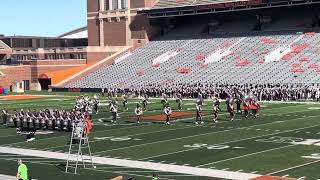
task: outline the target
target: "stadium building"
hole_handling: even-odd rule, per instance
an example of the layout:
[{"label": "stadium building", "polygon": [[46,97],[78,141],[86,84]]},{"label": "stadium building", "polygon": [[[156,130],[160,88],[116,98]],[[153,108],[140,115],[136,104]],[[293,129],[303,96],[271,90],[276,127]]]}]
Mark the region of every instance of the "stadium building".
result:
[{"label": "stadium building", "polygon": [[[1,58],[15,60],[24,63],[20,66],[7,66],[1,68],[1,77],[0,81],[3,87],[9,88],[13,82],[24,82],[26,89],[38,90],[52,88],[56,90],[70,91],[84,89],[95,90],[105,88],[127,88],[137,85],[146,85],[155,83],[168,85],[206,83],[268,83],[311,84],[316,83],[320,79],[317,58],[319,51],[317,44],[320,39],[318,31],[320,22],[318,13],[319,1],[279,1],[261,0],[239,1],[182,0],[87,0],[87,16],[88,26],[65,34],[56,38],[20,37],[0,37]],[[17,72],[14,77],[9,75],[8,70]]]}]

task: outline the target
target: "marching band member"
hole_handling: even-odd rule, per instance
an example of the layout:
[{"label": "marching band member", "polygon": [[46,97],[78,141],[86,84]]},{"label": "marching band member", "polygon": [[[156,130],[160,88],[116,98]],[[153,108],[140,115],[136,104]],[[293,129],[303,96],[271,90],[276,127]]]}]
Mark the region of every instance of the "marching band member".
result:
[{"label": "marching band member", "polygon": [[234,111],[233,101],[231,97],[229,97],[229,99],[228,97],[226,101],[227,107],[227,111],[229,112],[230,116],[230,121],[234,121],[235,114]]},{"label": "marching band member", "polygon": [[146,111],[147,109],[148,99],[148,95],[146,94],[144,94],[142,104],[143,102],[143,111]]},{"label": "marching band member", "polygon": [[142,113],[143,115],[143,111],[142,108],[140,106],[140,104],[137,104],[137,107],[135,109],[135,113],[137,117],[137,123],[140,124],[141,118]]},{"label": "marching band member", "polygon": [[168,105],[170,104],[166,104],[164,110],[165,115],[166,113],[166,120],[165,124],[168,125],[170,125],[172,111],[170,106]]},{"label": "marching band member", "polygon": [[249,101],[247,98],[242,104],[242,108],[244,113],[245,118],[248,118],[249,110],[250,106]]},{"label": "marching band member", "polygon": [[182,109],[182,97],[180,93],[177,93],[176,96],[176,101],[178,108],[179,111],[183,110]]},{"label": "marching band member", "polygon": [[6,126],[7,126],[7,123],[9,114],[7,110],[5,109],[7,108],[3,108],[2,113],[3,125]]},{"label": "marching band member", "polygon": [[111,122],[114,123],[118,122],[117,121],[117,109],[118,111],[117,106],[115,103],[112,103],[110,107],[110,110],[112,114],[112,118]]},{"label": "marching band member", "polygon": [[18,124],[20,121],[19,113],[15,110],[14,109],[13,117],[12,117],[14,124],[15,128],[19,129],[18,128]]},{"label": "marching band member", "polygon": [[257,114],[260,108],[260,105],[258,101],[257,100],[256,98],[255,101],[254,99],[251,105],[252,114],[254,117],[255,118],[256,118],[258,114]]},{"label": "marching band member", "polygon": [[213,119],[214,123],[215,123],[219,122],[217,121],[218,117],[218,114],[220,110],[220,106],[219,108],[220,104],[220,101],[217,97],[216,95],[213,99],[213,115],[214,115]]},{"label": "marching band member", "polygon": [[200,104],[196,104],[196,120],[195,124],[197,125],[200,124],[204,124],[203,120],[202,119],[202,105]]},{"label": "marching band member", "polygon": [[21,109],[19,114],[20,124],[20,125],[21,130],[24,126],[24,123],[27,121],[25,115],[24,111],[25,110]]},{"label": "marching band member", "polygon": [[162,103],[163,107],[164,109],[168,103],[167,96],[164,92],[162,95],[161,105]]},{"label": "marching band member", "polygon": [[98,115],[99,109],[98,111],[100,104],[100,100],[98,95],[94,95],[93,109],[96,115],[97,113]]},{"label": "marching band member", "polygon": [[237,113],[242,113],[241,107],[242,101],[242,100],[238,94],[237,97],[235,101],[235,102],[237,106],[236,105],[237,109]]},{"label": "marching band member", "polygon": [[128,99],[127,94],[124,94],[123,97],[123,106],[125,111],[128,111]]},{"label": "marching band member", "polygon": [[32,122],[32,114],[30,110],[31,109],[28,109],[26,114],[27,124],[27,128],[30,129],[30,125]]}]

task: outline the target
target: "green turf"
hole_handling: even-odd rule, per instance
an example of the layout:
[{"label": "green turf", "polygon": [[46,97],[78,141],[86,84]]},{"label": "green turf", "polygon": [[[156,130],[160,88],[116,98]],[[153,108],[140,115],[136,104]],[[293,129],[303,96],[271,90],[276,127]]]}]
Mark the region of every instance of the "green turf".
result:
[{"label": "green turf", "polygon": [[[320,173],[318,173],[319,162],[315,159],[306,158],[301,156],[309,156],[315,153],[320,153],[318,144],[307,145],[294,144],[286,142],[269,141],[276,137],[284,137],[308,139],[320,139],[320,111],[311,108],[320,108],[320,104],[298,103],[262,103],[262,109],[260,113],[260,117],[255,119],[250,116],[247,120],[238,114],[235,122],[231,122],[224,103],[221,104],[222,112],[220,112],[219,123],[215,124],[212,122],[211,101],[205,102],[204,110],[208,114],[204,117],[205,125],[199,126],[194,125],[195,116],[191,115],[178,118],[173,125],[167,126],[160,122],[145,121],[140,125],[135,125],[133,110],[139,99],[129,99],[129,112],[123,112],[121,98],[118,98],[120,118],[115,126],[110,123],[111,115],[107,108],[105,99],[103,99],[101,109],[98,115],[93,116],[94,129],[90,136],[92,153],[96,156],[146,161],[215,169],[246,172],[253,172],[264,175],[269,174],[296,178],[303,177],[307,179],[320,179]],[[27,161],[31,174],[38,179],[106,179],[119,175],[130,176],[136,179],[149,179],[154,171],[146,169],[138,169],[123,167],[117,167],[105,165],[98,165],[96,169],[86,169],[81,171],[80,175],[64,174],[63,167],[65,162],[52,159],[30,159],[22,157]],[[68,132],[55,132],[51,134],[38,136],[36,141],[27,143],[24,137],[16,134],[13,128],[6,128],[0,127],[0,145],[4,146],[35,149],[49,151],[68,152]],[[45,108],[62,109],[72,109],[77,93],[62,93],[55,96],[51,96],[44,99],[5,101],[0,101],[0,106],[8,108],[11,113],[14,109],[41,109]],[[15,175],[15,156],[0,154],[0,167],[6,167],[0,169],[0,174]],[[203,179],[214,179],[166,172],[156,172],[164,179],[190,180]],[[144,116],[163,114],[162,107],[159,100],[151,100],[148,109]],[[195,112],[194,100],[184,101],[184,111]],[[177,108],[174,100],[169,100],[173,109]]]}]

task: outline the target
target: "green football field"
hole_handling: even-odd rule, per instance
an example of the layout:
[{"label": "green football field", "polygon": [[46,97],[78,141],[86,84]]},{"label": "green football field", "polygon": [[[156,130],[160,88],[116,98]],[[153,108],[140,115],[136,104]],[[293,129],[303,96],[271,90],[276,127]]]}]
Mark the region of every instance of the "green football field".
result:
[{"label": "green football field", "polygon": [[[122,101],[119,97],[119,117],[117,125],[110,124],[111,114],[107,109],[106,99],[102,99],[99,115],[93,115],[94,128],[90,136],[92,154],[96,157],[105,157],[118,160],[120,159],[129,161],[148,162],[161,165],[176,165],[181,168],[190,167],[213,170],[222,170],[222,172],[234,172],[315,180],[320,179],[320,103],[314,102],[280,103],[263,102],[259,118],[248,117],[248,119],[243,118],[241,114],[237,114],[234,122],[230,122],[224,101],[222,102],[219,123],[212,123],[211,102],[206,100],[204,108],[206,113],[204,117],[205,125],[194,125],[195,113],[185,113],[186,115],[177,117],[172,125],[164,125],[162,121],[145,120],[141,125],[134,123],[135,117],[133,111],[138,99],[129,99],[129,111],[125,112],[122,107]],[[120,175],[141,180],[150,179],[153,173],[159,174],[160,179],[192,180],[221,179],[211,177],[194,175],[193,171],[188,173],[159,171],[149,167],[129,167],[123,164],[116,165],[104,164],[95,164],[96,168],[83,169],[81,165],[78,174],[64,173],[66,161],[52,157],[45,158],[34,155],[28,156],[13,152],[7,153],[0,151],[0,174],[10,175],[14,176],[16,172],[16,158],[22,158],[28,166],[30,174],[33,178],[51,180],[61,179],[65,180],[78,179],[82,180],[95,179],[109,179]],[[17,148],[63,153],[68,151],[69,133],[55,131],[51,134],[37,135],[34,142],[25,142],[25,136],[17,135],[15,129],[0,127],[0,147]],[[6,107],[10,113],[15,109],[39,109],[48,108],[69,110],[73,108],[76,96],[69,94],[45,97],[40,99],[24,100],[0,100],[0,108]],[[151,100],[144,115],[146,119],[163,113],[162,106],[159,99]],[[183,112],[195,112],[195,105],[194,100],[185,100],[183,107]],[[171,99],[170,104],[172,108],[176,110],[176,103]]]}]

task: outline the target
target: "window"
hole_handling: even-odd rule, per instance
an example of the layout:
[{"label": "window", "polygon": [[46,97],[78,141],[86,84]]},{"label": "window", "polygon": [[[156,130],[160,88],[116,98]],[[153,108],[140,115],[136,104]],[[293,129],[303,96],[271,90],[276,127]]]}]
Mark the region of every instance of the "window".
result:
[{"label": "window", "polygon": [[105,0],[105,10],[108,11],[110,7],[109,6],[109,0]]},{"label": "window", "polygon": [[113,9],[116,10],[118,9],[118,0],[114,0],[113,3]]},{"label": "window", "polygon": [[126,0],[122,0],[121,3],[121,9],[126,9]]}]

